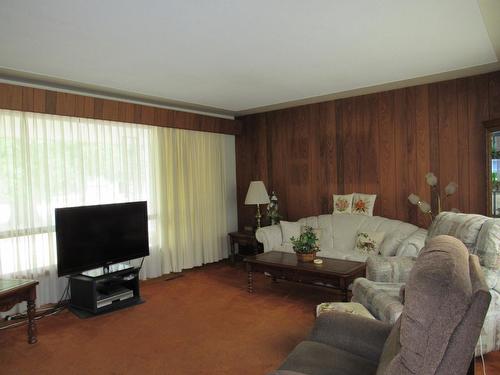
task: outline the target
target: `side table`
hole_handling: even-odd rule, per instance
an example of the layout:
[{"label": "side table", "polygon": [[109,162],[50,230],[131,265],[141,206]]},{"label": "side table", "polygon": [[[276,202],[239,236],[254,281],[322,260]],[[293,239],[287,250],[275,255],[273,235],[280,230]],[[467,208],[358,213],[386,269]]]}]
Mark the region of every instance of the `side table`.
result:
[{"label": "side table", "polygon": [[230,256],[232,264],[234,264],[236,255],[235,250],[235,244],[238,244],[238,248],[241,249],[241,247],[251,247],[253,250],[253,254],[250,255],[255,255],[261,252],[262,246],[257,240],[254,232],[244,231],[240,231],[234,232],[228,234],[230,241]]},{"label": "side table", "polygon": [[38,281],[34,280],[12,279],[0,280],[0,311],[8,311],[18,303],[25,301],[27,301],[28,317],[28,343],[33,344],[37,342],[35,316],[36,285],[38,285]]}]

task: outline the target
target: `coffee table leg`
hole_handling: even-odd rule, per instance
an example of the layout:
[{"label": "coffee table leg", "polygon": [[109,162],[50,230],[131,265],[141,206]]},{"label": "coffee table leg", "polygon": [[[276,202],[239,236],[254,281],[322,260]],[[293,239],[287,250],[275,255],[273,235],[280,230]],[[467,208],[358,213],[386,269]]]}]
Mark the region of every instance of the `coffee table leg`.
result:
[{"label": "coffee table leg", "polygon": [[253,273],[251,269],[248,272],[248,281],[247,290],[249,293],[253,293],[254,292],[253,285]]},{"label": "coffee table leg", "polygon": [[343,278],[341,278],[340,281],[340,289],[342,293],[343,301],[344,302],[349,302],[348,299],[348,287],[349,283]]},{"label": "coffee table leg", "polygon": [[30,298],[27,302],[28,316],[28,342],[29,344],[33,344],[37,342],[37,335],[35,317],[35,300]]},{"label": "coffee table leg", "polygon": [[253,272],[251,263],[247,263],[246,265],[248,277],[247,280],[247,289],[248,293],[252,293],[254,292],[253,285]]}]

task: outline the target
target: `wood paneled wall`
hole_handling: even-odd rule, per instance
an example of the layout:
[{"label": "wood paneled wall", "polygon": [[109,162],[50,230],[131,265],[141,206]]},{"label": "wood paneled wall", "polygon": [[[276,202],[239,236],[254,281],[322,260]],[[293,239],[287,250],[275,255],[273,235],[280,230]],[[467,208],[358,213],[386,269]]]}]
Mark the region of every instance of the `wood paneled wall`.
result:
[{"label": "wood paneled wall", "polygon": [[374,214],[408,221],[423,226],[428,226],[428,219],[406,200],[412,191],[429,201],[430,191],[423,176],[430,170],[437,175],[442,189],[451,180],[458,182],[459,191],[444,204],[445,209],[456,207],[464,212],[485,214],[486,210],[486,187],[485,134],[482,121],[500,117],[500,71],[488,74],[423,85],[241,117],[243,128],[236,141],[238,204],[239,226],[252,224],[255,208],[243,204],[250,180],[263,180],[269,192],[273,190],[278,193],[280,213],[290,220],[332,212],[332,195],[355,192],[378,194]]},{"label": "wood paneled wall", "polygon": [[67,93],[0,83],[0,108],[6,109],[78,117],[143,124],[149,125],[220,133],[238,135],[242,127],[239,121],[224,119],[197,114],[123,102]]}]

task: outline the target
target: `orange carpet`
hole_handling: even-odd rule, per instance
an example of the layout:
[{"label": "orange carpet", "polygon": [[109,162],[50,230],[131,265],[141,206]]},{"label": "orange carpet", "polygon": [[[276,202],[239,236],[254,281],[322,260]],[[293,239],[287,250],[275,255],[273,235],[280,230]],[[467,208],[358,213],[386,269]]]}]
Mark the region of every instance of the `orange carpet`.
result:
[{"label": "orange carpet", "polygon": [[[241,265],[233,268],[223,262],[184,272],[185,276],[166,282],[161,278],[142,283],[142,295],[147,303],[89,319],[80,319],[68,311],[38,320],[38,343],[32,346],[26,343],[26,326],[0,331],[0,374],[225,374],[265,374],[277,368],[292,348],[306,336],[314,321],[314,308],[317,303],[335,299],[329,290],[284,282],[274,283],[262,275],[256,275],[254,295],[246,293],[246,274]],[[495,352],[487,357],[488,365],[498,365],[500,358]]]},{"label": "orange carpet", "polygon": [[304,338],[314,321],[314,307],[316,303],[331,299],[327,290],[283,282],[275,284],[262,275],[257,275],[255,282],[256,293],[252,295],[246,292],[246,273],[241,266],[234,268],[221,262],[185,272],[185,276],[169,281],[159,278],[142,283],[141,294],[147,303],[89,319],[79,319],[68,310],[56,316],[46,317],[38,321],[38,344],[28,346],[26,339],[26,326],[0,331],[0,373],[5,374],[195,374],[264,374],[276,368],[294,346]]}]

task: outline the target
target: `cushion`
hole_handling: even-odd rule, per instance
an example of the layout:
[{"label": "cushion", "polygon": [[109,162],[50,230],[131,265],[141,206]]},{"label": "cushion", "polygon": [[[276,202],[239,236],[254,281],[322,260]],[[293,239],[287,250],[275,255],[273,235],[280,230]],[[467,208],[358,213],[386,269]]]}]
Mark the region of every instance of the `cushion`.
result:
[{"label": "cushion", "polygon": [[333,248],[333,242],[332,219],[333,215],[329,214],[330,215],[322,215],[318,216],[318,227],[322,230],[320,242],[320,249],[329,249]]},{"label": "cushion", "polygon": [[333,213],[351,213],[352,211],[353,194],[343,195],[335,195],[334,193],[333,198]]},{"label": "cushion", "polygon": [[408,236],[407,234],[397,231],[386,235],[380,247],[380,254],[383,256],[395,256],[397,250],[400,245]]},{"label": "cushion", "polygon": [[472,298],[472,286],[469,274],[469,253],[463,244],[455,238],[448,236],[439,236],[429,241],[426,247],[420,252],[405,289],[405,304],[401,319],[400,338],[401,350],[387,366],[386,374],[400,374],[404,373],[425,374],[435,373],[442,361],[450,339],[467,312]]},{"label": "cushion", "polygon": [[361,231],[357,233],[356,245],[355,250],[361,254],[372,255],[378,254],[380,246],[384,238],[385,234],[384,232],[379,232]]},{"label": "cushion", "polygon": [[376,198],[376,195],[362,194],[358,193],[354,193],[353,202],[352,213],[365,215],[372,216],[375,202]]},{"label": "cushion", "polygon": [[290,243],[291,243],[291,237],[293,237],[297,238],[300,236],[301,232],[301,223],[297,222],[290,222],[281,220],[280,224],[282,231],[283,244]]},{"label": "cushion", "polygon": [[406,256],[387,257],[375,256],[369,256],[366,262],[366,277],[371,280],[381,282],[406,282],[413,267],[415,262],[415,258]]},{"label": "cushion", "polygon": [[316,310],[316,315],[317,317],[321,314],[325,312],[330,312],[335,311],[353,314],[363,316],[371,319],[375,319],[371,313],[361,304],[356,302],[325,302],[317,305]]},{"label": "cushion", "polygon": [[483,224],[479,233],[476,245],[475,253],[479,258],[480,264],[486,267],[496,269],[500,268],[500,219],[489,219]]},{"label": "cushion", "polygon": [[356,235],[364,221],[372,218],[364,215],[347,214],[345,215],[331,215],[332,221],[332,227],[333,249],[346,252],[353,251],[356,241]]},{"label": "cushion", "polygon": [[313,341],[301,341],[288,356],[285,361],[281,366],[279,370],[291,370],[306,374],[323,375],[330,375],[336,372],[331,369],[338,369],[338,373],[344,375],[375,374],[377,367],[376,363],[360,356],[348,352],[325,344]]},{"label": "cushion", "polygon": [[396,256],[411,256],[416,257],[424,246],[426,241],[427,235],[427,229],[419,228],[405,239],[401,243],[398,248],[396,252]]},{"label": "cushion", "polygon": [[393,323],[399,318],[403,309],[403,306],[400,295],[401,288],[405,285],[401,283],[374,282],[365,278],[358,278],[353,282],[352,293],[352,302],[358,302],[367,308],[374,317],[384,322]]},{"label": "cushion", "polygon": [[475,245],[482,226],[488,219],[487,217],[481,215],[446,212],[442,212],[433,221],[429,229],[427,239],[428,240],[439,235],[447,235],[455,237],[462,241],[471,253],[475,253]]}]

